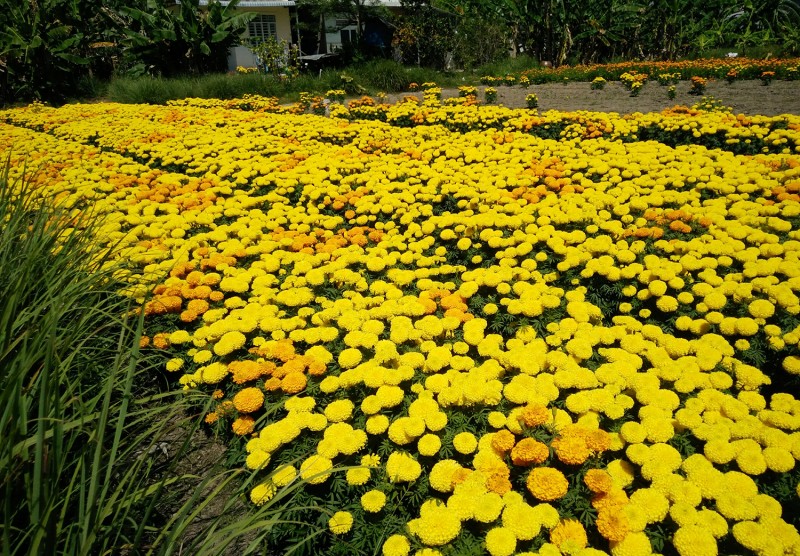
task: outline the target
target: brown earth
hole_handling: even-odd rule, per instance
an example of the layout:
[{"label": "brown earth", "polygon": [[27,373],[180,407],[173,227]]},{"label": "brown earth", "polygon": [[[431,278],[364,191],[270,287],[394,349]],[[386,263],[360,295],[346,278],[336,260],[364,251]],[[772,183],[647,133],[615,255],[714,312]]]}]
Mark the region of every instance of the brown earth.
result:
[{"label": "brown earth", "polygon": [[[608,82],[603,90],[591,90],[589,82],[575,82],[532,85],[527,89],[519,87],[497,86],[497,103],[511,108],[526,108],[525,96],[533,92],[539,97],[539,111],[554,109],[564,111],[585,110],[589,111],[627,113],[659,111],[677,105],[691,105],[700,101],[702,97],[689,94],[691,86],[690,81],[681,81],[676,86],[676,97],[671,101],[667,95],[668,87],[659,85],[656,81],[650,81],[642,89],[638,96],[632,97],[627,89],[619,82]],[[739,81],[731,84],[718,80],[709,80],[705,96],[711,96],[733,109],[734,113],[759,114],[770,116],[784,114],[800,114],[800,82],[786,81],[774,81],[768,86],[763,86],[759,80]],[[442,93],[443,98],[458,96],[458,89],[444,89]],[[412,93],[388,96],[387,102],[393,102]],[[483,100],[484,86],[479,88],[478,99]]]}]

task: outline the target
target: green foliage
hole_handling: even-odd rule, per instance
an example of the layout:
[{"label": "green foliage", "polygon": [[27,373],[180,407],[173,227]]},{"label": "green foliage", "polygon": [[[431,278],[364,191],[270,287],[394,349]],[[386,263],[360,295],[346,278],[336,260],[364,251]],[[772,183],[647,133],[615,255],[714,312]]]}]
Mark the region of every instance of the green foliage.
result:
[{"label": "green foliage", "polygon": [[235,11],[239,0],[234,0],[224,5],[218,1],[211,1],[205,9],[200,9],[199,0],[183,0],[176,9],[166,0],[144,0],[144,4],[126,6],[118,10],[125,23],[120,41],[122,46],[121,56],[124,70],[131,75],[178,75],[188,73],[196,74],[224,70],[227,66],[227,55],[230,48],[238,43],[247,23],[255,16],[251,13]]},{"label": "green foliage", "polygon": [[18,100],[35,98],[53,102],[62,102],[67,96],[83,93],[91,82],[87,78],[93,73],[108,76],[108,32],[104,30],[109,23],[98,0],[23,0],[6,4],[0,14],[0,103],[10,103]]}]

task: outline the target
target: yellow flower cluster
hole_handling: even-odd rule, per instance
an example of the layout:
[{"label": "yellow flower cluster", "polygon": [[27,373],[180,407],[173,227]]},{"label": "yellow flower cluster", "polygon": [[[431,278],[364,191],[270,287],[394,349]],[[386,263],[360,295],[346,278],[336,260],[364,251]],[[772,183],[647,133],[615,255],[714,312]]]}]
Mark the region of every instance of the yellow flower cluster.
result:
[{"label": "yellow flower cluster", "polygon": [[[676,531],[670,542],[679,553],[714,553],[724,541],[754,552],[789,553],[800,551],[800,537],[781,505],[780,488],[762,487],[782,474],[796,473],[800,450],[800,399],[775,389],[800,376],[800,120],[682,110],[639,115],[513,111],[501,107],[404,103],[386,108],[333,106],[331,119],[227,102],[186,101],[166,106],[76,105],[0,111],[0,148],[11,153],[12,179],[33,162],[44,170],[33,178],[42,195],[57,195],[76,211],[91,209],[104,216],[99,239],[134,267],[122,277],[125,294],[143,302],[147,334],[141,345],[163,351],[166,369],[186,388],[208,391],[214,405],[205,422],[225,424],[247,440],[244,465],[264,476],[249,495],[260,506],[295,479],[346,493],[357,504],[328,510],[333,535],[357,535],[412,488],[423,495],[403,510],[407,528],[382,533],[384,555],[406,555],[414,547],[447,551],[468,531],[485,531],[484,546],[491,555],[523,553],[535,544],[544,553],[648,554],[652,548],[647,532],[663,525]],[[574,504],[577,475],[582,508],[594,507],[596,518],[581,523],[555,509]],[[658,132],[682,138],[678,148],[634,138]],[[386,121],[358,121],[353,113],[382,109]],[[310,446],[298,461],[291,448]],[[712,136],[722,148],[706,147]]]}]

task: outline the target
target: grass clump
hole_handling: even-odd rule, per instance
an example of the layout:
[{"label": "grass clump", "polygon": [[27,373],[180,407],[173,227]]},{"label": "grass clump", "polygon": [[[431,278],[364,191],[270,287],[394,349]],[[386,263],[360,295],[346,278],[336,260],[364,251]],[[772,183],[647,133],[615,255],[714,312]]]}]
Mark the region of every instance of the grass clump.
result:
[{"label": "grass clump", "polygon": [[163,356],[139,350],[143,323],[136,306],[120,293],[120,275],[127,270],[113,260],[113,247],[97,244],[99,216],[79,213],[65,203],[42,195],[29,177],[11,179],[8,161],[0,176],[0,434],[0,505],[0,553],[8,555],[47,554],[171,554],[190,548],[192,555],[254,552],[274,524],[279,522],[292,488],[282,492],[255,513],[243,499],[255,476],[207,464],[197,469],[185,459],[198,437],[206,408],[189,393],[155,388]]}]

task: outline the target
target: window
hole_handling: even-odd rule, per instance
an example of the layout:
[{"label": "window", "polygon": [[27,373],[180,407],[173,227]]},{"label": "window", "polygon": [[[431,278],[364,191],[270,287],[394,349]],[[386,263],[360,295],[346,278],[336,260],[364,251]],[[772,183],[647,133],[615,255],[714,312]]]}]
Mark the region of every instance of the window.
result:
[{"label": "window", "polygon": [[248,33],[252,42],[262,42],[270,38],[277,38],[277,32],[276,17],[273,15],[266,15],[262,14],[255,17],[248,25]]},{"label": "window", "polygon": [[340,31],[341,44],[345,44],[354,43],[357,41],[357,34],[355,29],[344,29]]}]

